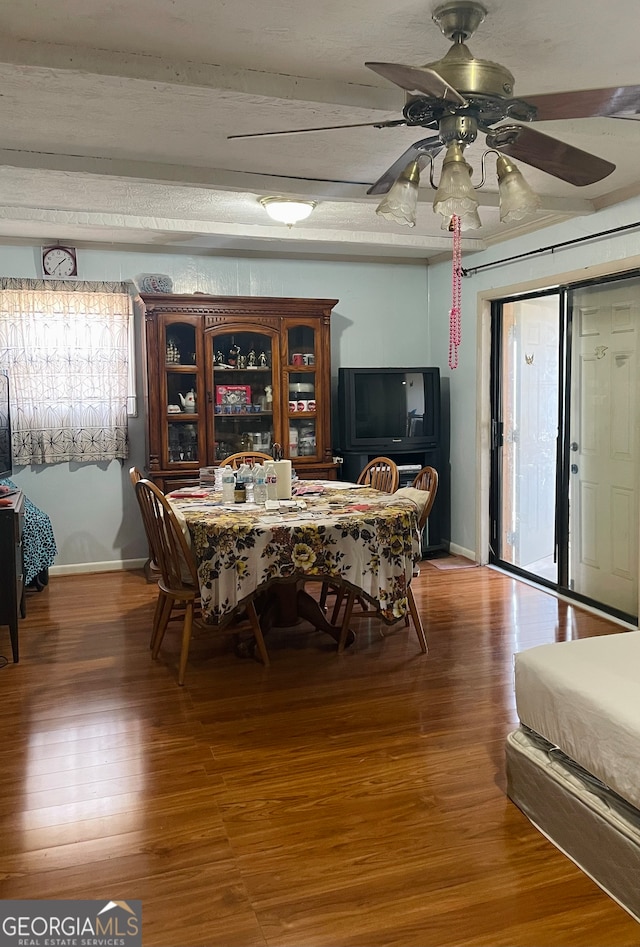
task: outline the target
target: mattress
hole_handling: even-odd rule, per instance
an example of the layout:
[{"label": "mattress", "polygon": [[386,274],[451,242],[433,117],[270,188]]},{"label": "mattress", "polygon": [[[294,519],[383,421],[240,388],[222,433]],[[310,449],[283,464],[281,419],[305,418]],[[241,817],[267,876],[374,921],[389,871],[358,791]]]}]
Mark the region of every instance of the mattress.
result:
[{"label": "mattress", "polygon": [[537,829],[637,920],[640,920],[640,888],[637,883],[640,866],[640,812],[539,735],[522,727],[508,736],[506,746],[507,794],[530,820]]},{"label": "mattress", "polygon": [[521,723],[543,737],[603,784],[636,808],[640,809],[640,631],[636,631],[538,646],[515,655],[515,691],[517,712]]}]

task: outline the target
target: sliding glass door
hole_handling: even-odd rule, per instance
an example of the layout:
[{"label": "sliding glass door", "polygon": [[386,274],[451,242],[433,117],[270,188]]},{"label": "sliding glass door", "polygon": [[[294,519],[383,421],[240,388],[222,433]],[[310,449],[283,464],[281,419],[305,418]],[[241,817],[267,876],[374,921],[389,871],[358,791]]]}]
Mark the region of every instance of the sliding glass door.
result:
[{"label": "sliding glass door", "polygon": [[496,454],[497,467],[495,471],[500,487],[496,552],[503,561],[536,577],[556,582],[558,577],[555,549],[556,530],[555,519],[558,437],[558,409],[560,378],[560,345],[559,294],[505,302],[498,307],[500,354],[496,393],[499,411],[494,413],[494,447],[500,447]]},{"label": "sliding glass door", "polygon": [[640,278],[636,276],[563,288],[542,294],[501,301],[494,305],[492,323],[492,390],[491,561],[618,615],[635,619],[638,613],[638,505],[640,401],[637,336],[640,329]]}]

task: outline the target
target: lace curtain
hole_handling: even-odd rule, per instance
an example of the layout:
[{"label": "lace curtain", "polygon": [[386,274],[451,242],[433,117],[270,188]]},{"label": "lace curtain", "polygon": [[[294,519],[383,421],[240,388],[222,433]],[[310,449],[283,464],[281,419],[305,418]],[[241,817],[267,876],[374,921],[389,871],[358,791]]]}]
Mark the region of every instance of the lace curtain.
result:
[{"label": "lace curtain", "polygon": [[11,389],[13,465],[111,461],[128,457],[127,412],[129,390],[130,332],[133,316],[132,300],[126,283],[101,283],[2,279],[0,283],[0,367],[9,370]]}]

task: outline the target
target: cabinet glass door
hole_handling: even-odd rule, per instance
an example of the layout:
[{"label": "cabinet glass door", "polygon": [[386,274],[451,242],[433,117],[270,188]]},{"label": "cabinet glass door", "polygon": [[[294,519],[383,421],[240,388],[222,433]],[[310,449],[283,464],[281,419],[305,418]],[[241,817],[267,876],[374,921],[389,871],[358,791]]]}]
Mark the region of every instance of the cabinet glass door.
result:
[{"label": "cabinet glass door", "polygon": [[220,461],[232,454],[242,451],[256,451],[271,453],[275,437],[274,420],[274,391],[273,366],[278,364],[277,342],[273,336],[255,330],[212,333],[209,340],[213,373],[211,390],[214,410],[215,460]]},{"label": "cabinet glass door", "polygon": [[308,325],[296,325],[288,330],[287,346],[288,364],[286,371],[288,392],[288,409],[286,413],[288,422],[288,456],[293,459],[300,457],[314,458],[317,452],[316,422],[317,416],[316,385],[316,348],[315,327]]},{"label": "cabinet glass door", "polygon": [[193,465],[199,461],[199,427],[201,415],[200,393],[198,387],[198,345],[195,325],[180,321],[172,321],[170,317],[165,324],[161,342],[164,348],[164,371],[161,384],[161,395],[162,409],[166,422],[163,427],[163,451],[162,466],[166,468],[188,464]]}]

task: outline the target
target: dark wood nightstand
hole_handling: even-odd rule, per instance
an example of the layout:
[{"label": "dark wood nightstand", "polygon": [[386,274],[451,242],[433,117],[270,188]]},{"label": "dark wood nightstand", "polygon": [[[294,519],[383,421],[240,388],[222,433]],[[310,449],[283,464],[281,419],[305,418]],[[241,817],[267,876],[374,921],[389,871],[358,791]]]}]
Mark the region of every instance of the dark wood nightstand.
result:
[{"label": "dark wood nightstand", "polygon": [[20,617],[25,618],[25,606],[23,551],[24,494],[18,491],[6,498],[10,503],[0,506],[0,574],[4,577],[0,587],[0,626],[5,625],[9,627],[12,652],[14,664],[19,662],[19,646],[18,623]]}]

